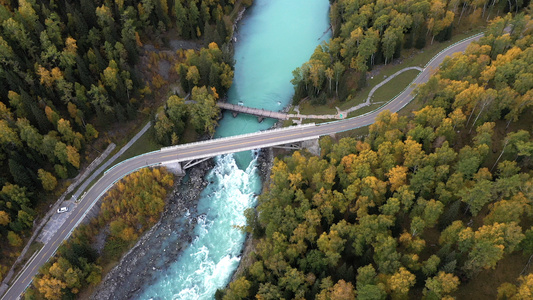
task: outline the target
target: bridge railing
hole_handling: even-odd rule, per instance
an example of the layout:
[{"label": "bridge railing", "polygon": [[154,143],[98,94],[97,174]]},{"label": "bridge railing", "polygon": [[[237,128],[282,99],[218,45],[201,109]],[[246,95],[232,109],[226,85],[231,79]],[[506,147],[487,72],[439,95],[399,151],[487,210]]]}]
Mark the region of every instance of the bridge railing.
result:
[{"label": "bridge railing", "polygon": [[159,152],[162,150],[156,150],[154,151],[148,152],[141,154],[135,156],[124,160],[114,165],[105,171],[104,170],[104,175],[109,172],[113,169],[126,162],[134,159],[138,157],[153,153]]},{"label": "bridge railing", "polygon": [[233,111],[239,113],[243,113],[252,115],[260,117],[274,118],[275,119],[286,120],[289,118],[289,114],[281,112],[269,110],[262,108],[257,108],[245,106],[237,105],[229,103],[221,102],[216,103],[220,108]]},{"label": "bridge railing", "polygon": [[[272,141],[271,143],[267,143],[260,146],[261,147],[253,146],[242,147],[235,150],[220,151],[218,152],[210,153],[209,156],[202,155],[187,157],[186,161],[205,158],[208,157],[213,157],[217,156],[236,152],[247,151],[261,148],[265,148],[275,146],[280,144]],[[302,138],[297,138],[289,140],[283,142],[283,144],[288,144],[292,143],[305,141],[310,140],[314,140],[319,138],[318,134],[317,136],[313,136]],[[172,162],[176,162],[185,161],[185,160],[174,159]]]},{"label": "bridge railing", "polygon": [[164,147],[159,150],[152,151],[135,156],[122,161],[114,165],[105,171],[104,170],[104,175],[119,166],[126,162],[148,154],[158,152],[163,152],[172,150],[180,148],[187,149],[196,146],[200,144],[211,143],[217,142],[221,140],[226,140],[237,139],[243,137],[258,135],[264,132],[269,131],[273,132],[278,131],[284,131],[293,130],[296,128],[301,128],[315,126],[315,123],[310,123],[308,124],[279,128],[271,129],[250,133],[239,135],[208,140],[204,141],[200,141],[186,144]]},{"label": "bridge railing", "polygon": [[427,68],[439,55],[458,44],[470,39],[474,39],[483,35],[484,35],[484,31],[479,33],[472,36],[468,37],[456,42],[442,50],[431,59],[424,67],[425,68]]},{"label": "bridge railing", "polygon": [[187,149],[195,146],[199,144],[204,144],[213,143],[224,140],[238,139],[244,137],[259,135],[265,132],[286,131],[295,130],[293,129],[315,126],[315,123],[310,123],[308,124],[279,128],[266,130],[250,133],[238,135],[213,139],[202,141],[194,142],[186,144],[181,145],[177,145],[161,148],[162,152],[168,151],[180,148],[183,149]]}]

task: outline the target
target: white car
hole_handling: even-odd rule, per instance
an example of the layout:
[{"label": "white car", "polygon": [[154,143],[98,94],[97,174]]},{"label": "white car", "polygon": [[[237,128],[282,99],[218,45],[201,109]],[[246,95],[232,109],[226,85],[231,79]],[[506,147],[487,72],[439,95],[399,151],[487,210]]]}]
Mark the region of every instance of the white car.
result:
[{"label": "white car", "polygon": [[63,213],[68,211],[68,207],[62,207],[58,209],[57,212],[58,214]]}]

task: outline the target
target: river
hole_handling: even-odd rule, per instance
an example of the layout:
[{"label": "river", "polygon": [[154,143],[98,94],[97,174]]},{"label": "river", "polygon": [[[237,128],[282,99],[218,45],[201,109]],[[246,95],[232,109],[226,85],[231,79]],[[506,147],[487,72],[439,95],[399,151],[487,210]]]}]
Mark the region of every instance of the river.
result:
[{"label": "river", "polygon": [[[202,191],[197,210],[192,218],[196,218],[195,236],[192,242],[182,253],[176,261],[165,266],[156,265],[161,269],[156,278],[149,281],[139,294],[137,299],[213,299],[217,289],[226,286],[238,265],[245,237],[234,225],[245,225],[244,210],[255,205],[257,195],[261,189],[261,180],[256,167],[257,151],[249,151],[215,158],[215,166],[208,174],[206,180],[211,183]],[[317,45],[330,37],[329,33],[324,35],[329,26],[329,0],[255,0],[253,5],[245,14],[244,18],[239,22],[236,36],[237,40],[235,51],[235,78],[228,94],[228,102],[236,104],[240,102],[247,106],[277,111],[288,105],[294,92],[291,80],[293,70],[309,59]],[[225,113],[217,129],[216,138],[253,132],[270,128],[276,121],[267,119],[260,124],[255,116],[241,115],[234,119],[230,113]],[[174,247],[171,241],[166,247]]]}]

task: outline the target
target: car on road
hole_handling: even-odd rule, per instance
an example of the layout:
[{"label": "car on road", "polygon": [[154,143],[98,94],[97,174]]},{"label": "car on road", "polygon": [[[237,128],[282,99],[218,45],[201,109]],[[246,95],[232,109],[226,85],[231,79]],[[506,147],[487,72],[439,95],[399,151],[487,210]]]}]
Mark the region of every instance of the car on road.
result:
[{"label": "car on road", "polygon": [[62,208],[58,208],[57,211],[58,214],[63,213],[68,211],[68,207],[60,207]]}]

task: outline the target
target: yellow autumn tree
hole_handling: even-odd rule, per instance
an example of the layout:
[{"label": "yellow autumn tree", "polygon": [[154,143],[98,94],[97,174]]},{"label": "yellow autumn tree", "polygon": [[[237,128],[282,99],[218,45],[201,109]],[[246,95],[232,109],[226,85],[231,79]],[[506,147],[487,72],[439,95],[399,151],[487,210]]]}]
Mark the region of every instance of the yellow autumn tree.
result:
[{"label": "yellow autumn tree", "polygon": [[68,162],[72,164],[74,167],[79,168],[80,164],[80,156],[76,148],[70,145],[66,147],[67,151],[67,154]]},{"label": "yellow autumn tree", "polygon": [[396,297],[397,298],[406,298],[411,287],[415,285],[416,277],[406,269],[404,267],[400,267],[399,270],[390,277],[387,282],[388,286]]},{"label": "yellow autumn tree", "polygon": [[44,295],[45,298],[51,300],[60,299],[63,295],[62,289],[66,288],[67,284],[64,282],[49,275],[45,275],[36,281],[36,285],[40,293]]},{"label": "yellow autumn tree", "polygon": [[38,177],[43,187],[46,191],[50,191],[54,190],[57,184],[57,181],[55,177],[50,173],[42,169],[38,169]]},{"label": "yellow autumn tree", "polygon": [[4,211],[0,211],[0,225],[2,225],[4,226],[10,223],[10,218],[9,214]]},{"label": "yellow autumn tree", "polygon": [[389,178],[390,190],[392,191],[396,191],[400,186],[405,185],[407,176],[408,169],[406,167],[402,166],[397,166],[393,168],[386,174]]}]

